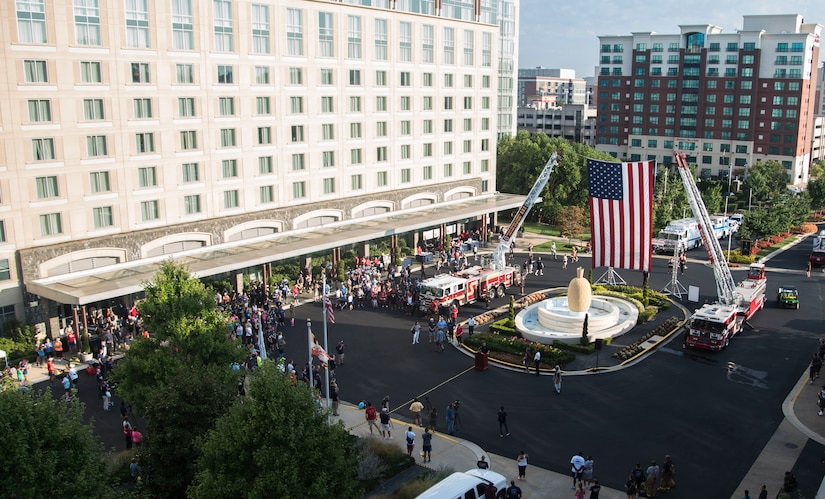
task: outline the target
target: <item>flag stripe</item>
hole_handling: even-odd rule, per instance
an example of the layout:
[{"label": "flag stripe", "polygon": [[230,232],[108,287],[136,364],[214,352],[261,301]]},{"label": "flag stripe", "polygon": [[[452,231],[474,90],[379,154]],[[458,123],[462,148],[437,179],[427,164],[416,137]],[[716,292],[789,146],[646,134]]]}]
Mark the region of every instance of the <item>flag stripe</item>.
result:
[{"label": "flag stripe", "polygon": [[652,245],[652,199],[653,187],[652,162],[612,163],[588,159],[588,168],[590,192],[589,201],[591,212],[591,232],[593,257],[592,262],[593,267],[605,266],[627,269],[650,270]]}]

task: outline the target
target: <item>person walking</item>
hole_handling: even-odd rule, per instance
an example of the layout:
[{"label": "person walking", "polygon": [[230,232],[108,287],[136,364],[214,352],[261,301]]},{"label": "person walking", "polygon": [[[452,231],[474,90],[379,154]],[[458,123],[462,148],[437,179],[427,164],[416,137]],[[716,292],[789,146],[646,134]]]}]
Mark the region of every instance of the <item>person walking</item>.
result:
[{"label": "person walking", "polygon": [[563,257],[563,264],[562,268],[565,269],[567,268],[568,262],[568,257],[566,253]]},{"label": "person walking", "polygon": [[447,431],[448,435],[454,435],[456,413],[454,403],[450,403],[446,410],[446,415]]},{"label": "person walking", "polygon": [[479,461],[477,461],[477,468],[480,469],[489,469],[489,464],[486,460],[486,456],[482,455]]},{"label": "person walking", "polygon": [[439,328],[437,332],[436,347],[436,349],[440,352],[444,352],[445,350],[444,344],[445,340],[445,333],[444,329]]},{"label": "person walking", "polygon": [[461,345],[463,340],[463,328],[461,324],[458,324],[455,330],[455,339],[458,345]]},{"label": "person walking", "polygon": [[660,485],[658,490],[665,493],[669,492],[675,485],[675,473],[676,469],[674,464],[670,455],[666,455],[661,470],[661,476]]},{"label": "person walking", "polygon": [[376,408],[372,406],[371,402],[367,402],[367,405],[365,411],[365,418],[368,424],[370,435],[373,436],[373,426],[378,431],[377,418],[377,413]]},{"label": "person walking", "polygon": [[429,432],[429,428],[425,428],[422,437],[422,454],[423,462],[431,462],[432,440],[433,434]]},{"label": "person walking", "polygon": [[340,402],[340,397],[339,388],[335,379],[333,378],[330,384],[330,397],[332,402],[333,416],[339,416],[338,410]]},{"label": "person walking", "polygon": [[336,347],[336,365],[343,366],[344,364],[345,348],[345,344],[343,340],[340,340]]},{"label": "person walking", "polygon": [[586,488],[590,487],[593,482],[594,472],[594,461],[592,456],[588,455],[585,459],[583,472],[582,473],[582,479],[584,487]]},{"label": "person walking", "polygon": [[529,373],[529,367],[531,358],[530,349],[526,348],[523,356],[522,363],[525,368],[525,373]]},{"label": "person walking", "polygon": [[500,437],[504,438],[505,434],[509,436],[510,434],[507,422],[507,413],[503,405],[498,412],[498,418]]},{"label": "person walking", "polygon": [[412,456],[413,450],[414,450],[415,434],[412,430],[412,426],[408,426],[408,429],[405,434],[406,444],[406,448],[409,456]]},{"label": "person walking", "polygon": [[391,424],[389,412],[388,408],[383,407],[379,416],[380,418],[380,429],[382,437],[386,440],[392,440],[391,431]]},{"label": "person walking", "polygon": [[536,375],[540,375],[540,371],[541,351],[537,349],[534,355],[533,362],[534,360],[534,366]]},{"label": "person walking", "polygon": [[562,383],[562,375],[561,370],[559,365],[557,364],[554,369],[553,379],[555,392],[558,395],[560,395]]},{"label": "person walking", "polygon": [[467,322],[468,332],[468,336],[472,336],[474,333],[474,329],[476,325],[476,321],[475,321],[474,317],[470,317],[468,321]]},{"label": "person walking", "polygon": [[571,466],[571,472],[573,480],[573,485],[570,489],[575,489],[577,483],[581,482],[581,480],[584,468],[585,462],[582,452],[578,452],[572,457],[570,462]]},{"label": "person walking", "polygon": [[554,260],[557,260],[557,252],[556,243],[554,240],[551,244],[551,253]]},{"label": "person walking", "polygon": [[522,499],[522,492],[520,488],[516,486],[514,480],[510,480],[510,486],[506,490],[506,496],[505,494],[506,499]]},{"label": "person walking", "polygon": [[540,256],[539,256],[536,262],[535,267],[535,275],[537,276],[541,275],[542,276],[544,275],[543,271],[544,267],[544,264]]},{"label": "person walking", "polygon": [[517,458],[518,474],[518,480],[526,480],[526,470],[528,463],[528,454],[521,450]]},{"label": "person walking", "polygon": [[421,412],[425,406],[421,403],[417,397],[411,404],[409,409],[413,416],[414,424],[419,426],[423,426]]},{"label": "person walking", "polygon": [[655,460],[652,460],[645,473],[645,490],[647,498],[651,498],[655,497],[658,487],[660,473],[660,469]]},{"label": "person walking", "polygon": [[411,329],[412,335],[412,344],[417,344],[419,343],[420,333],[420,325],[419,321],[416,321],[414,325],[413,325]]},{"label": "person walking", "polygon": [[574,494],[575,499],[584,499],[585,495],[585,489],[581,481],[578,481],[574,488],[575,491]]},{"label": "person walking", "polygon": [[628,474],[628,479],[625,485],[626,492],[627,496],[627,499],[636,499],[637,489],[637,484],[635,479],[633,473]]},{"label": "person walking", "polygon": [[436,332],[437,326],[434,317],[430,316],[428,324],[428,342],[433,343],[436,338]]},{"label": "person walking", "polygon": [[768,495],[766,487],[766,484],[762,484],[760,488],[760,492],[758,498],[759,499],[767,499]]},{"label": "person walking", "polygon": [[808,261],[806,268],[806,275],[809,279],[810,278],[812,267],[812,265],[810,261]]}]

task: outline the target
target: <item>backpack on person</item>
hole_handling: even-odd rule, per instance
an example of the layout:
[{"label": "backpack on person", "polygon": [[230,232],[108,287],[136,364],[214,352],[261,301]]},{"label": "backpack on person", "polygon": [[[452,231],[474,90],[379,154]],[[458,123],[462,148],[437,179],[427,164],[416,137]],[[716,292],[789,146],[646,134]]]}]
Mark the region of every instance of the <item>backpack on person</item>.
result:
[{"label": "backpack on person", "polygon": [[407,445],[414,445],[414,438],[407,435],[406,440]]}]

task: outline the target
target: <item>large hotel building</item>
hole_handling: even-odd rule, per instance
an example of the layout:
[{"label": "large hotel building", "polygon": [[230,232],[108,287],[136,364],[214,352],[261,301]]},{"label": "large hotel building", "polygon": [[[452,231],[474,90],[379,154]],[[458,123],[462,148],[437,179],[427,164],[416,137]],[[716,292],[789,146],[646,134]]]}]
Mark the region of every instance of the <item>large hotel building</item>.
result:
[{"label": "large hotel building", "polygon": [[0,82],[0,321],[11,319],[41,324],[54,335],[61,318],[81,315],[84,307],[102,307],[139,292],[162,260],[173,256],[201,276],[243,273],[278,260],[376,239],[437,229],[449,231],[470,220],[489,222],[497,211],[521,205],[522,197],[495,194],[495,146],[498,135],[514,133],[518,0],[169,0],[19,0],[0,2],[0,48],[4,65]]},{"label": "large hotel building", "polygon": [[745,15],[742,29],[726,32],[714,25],[682,25],[678,34],[638,32],[622,36],[600,36],[600,60],[596,70],[598,81],[595,98],[598,107],[597,148],[624,160],[652,160],[669,165],[674,150],[685,151],[689,162],[697,164],[701,176],[727,177],[730,172],[746,174],[748,165],[771,160],[779,161],[786,168],[788,184],[807,183],[814,134],[815,96],[822,24],[805,23],[801,15]]}]

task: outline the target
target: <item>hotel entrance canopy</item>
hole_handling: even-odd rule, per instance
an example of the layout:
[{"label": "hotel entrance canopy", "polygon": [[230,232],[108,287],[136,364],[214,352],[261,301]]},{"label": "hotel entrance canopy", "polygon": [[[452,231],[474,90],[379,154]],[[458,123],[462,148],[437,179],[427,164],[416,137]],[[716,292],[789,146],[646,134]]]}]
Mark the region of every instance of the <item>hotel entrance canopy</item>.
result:
[{"label": "hotel entrance canopy", "polygon": [[313,227],[282,232],[259,237],[218,244],[173,254],[121,263],[101,268],[38,279],[25,283],[27,291],[55,302],[80,306],[141,292],[145,283],[151,280],[164,261],[172,259],[187,266],[193,276],[207,277],[272,262],[317,253],[334,248],[402,234],[483,215],[520,207],[526,196],[503,194],[497,194],[429,205]]}]

